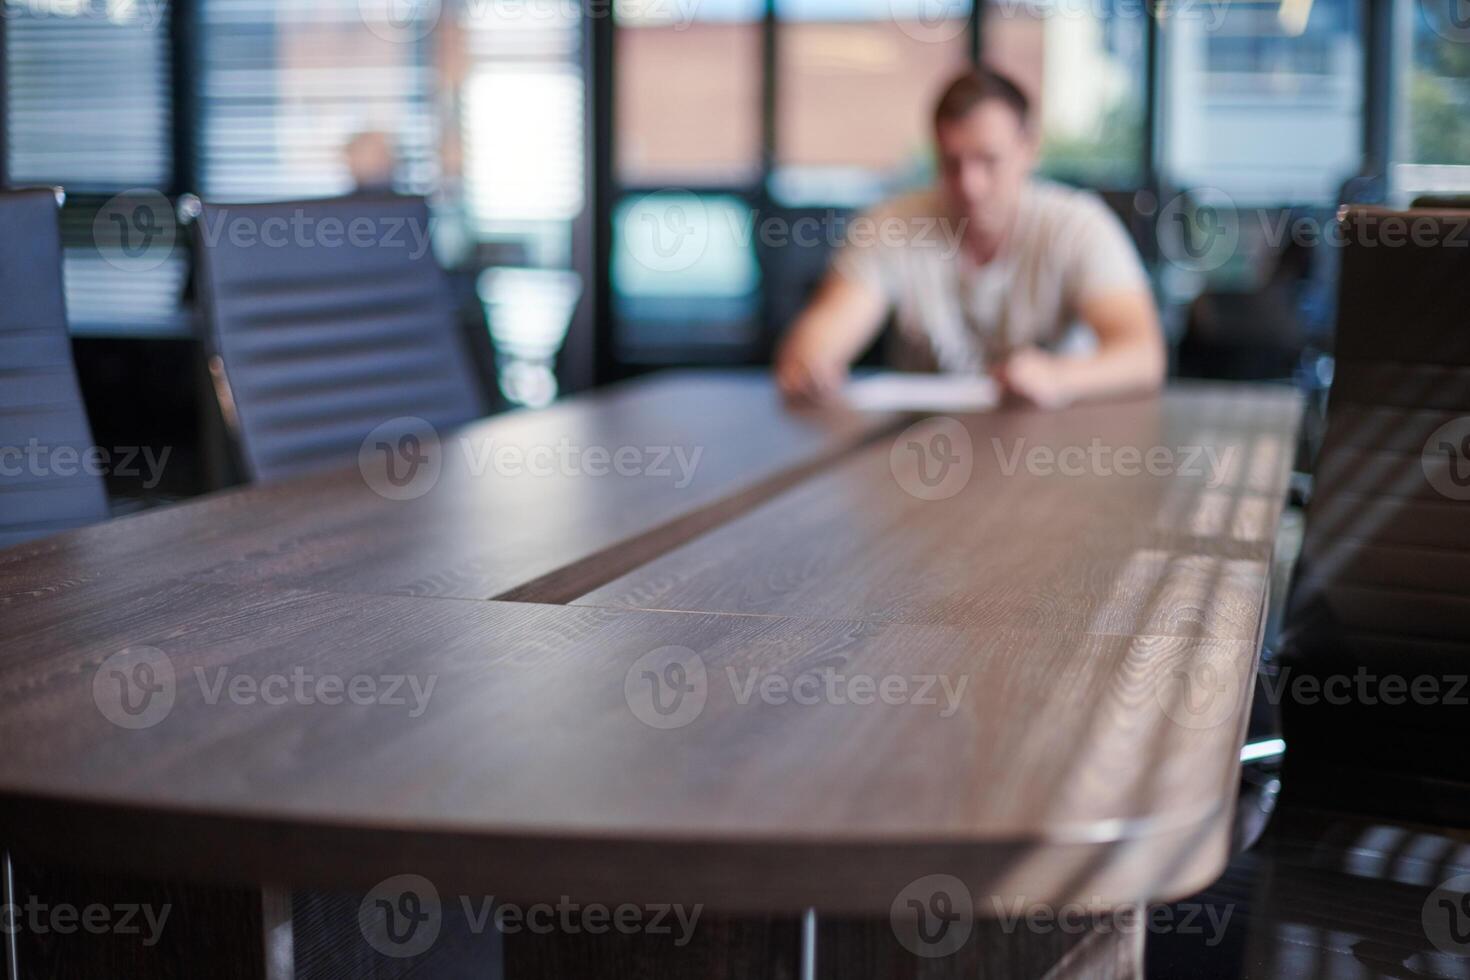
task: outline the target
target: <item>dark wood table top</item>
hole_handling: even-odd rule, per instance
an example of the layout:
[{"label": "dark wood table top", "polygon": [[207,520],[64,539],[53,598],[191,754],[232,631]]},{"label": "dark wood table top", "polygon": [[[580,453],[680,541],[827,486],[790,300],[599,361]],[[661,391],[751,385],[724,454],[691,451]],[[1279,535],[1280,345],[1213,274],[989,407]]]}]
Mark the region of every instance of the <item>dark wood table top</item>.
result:
[{"label": "dark wood table top", "polygon": [[[1008,410],[961,420],[974,450],[970,481],[946,500],[907,493],[905,420],[833,411],[788,415],[756,377],[681,375],[471,427],[469,439],[704,447],[703,462],[686,488],[646,477],[476,475],[447,454],[438,486],[412,501],[384,500],[353,467],[87,529],[0,554],[0,840],[110,870],[298,886],[361,887],[404,872],[517,900],[686,901],[732,911],[823,909],[882,914],[907,883],[935,871],[958,875],[976,894],[1124,903],[1186,895],[1223,869],[1275,527],[1284,495],[1298,410],[1295,395],[1275,389],[1204,387],[1054,414]],[[1034,446],[1209,447],[1227,461],[1210,474],[1000,472],[991,452],[993,438]]]}]

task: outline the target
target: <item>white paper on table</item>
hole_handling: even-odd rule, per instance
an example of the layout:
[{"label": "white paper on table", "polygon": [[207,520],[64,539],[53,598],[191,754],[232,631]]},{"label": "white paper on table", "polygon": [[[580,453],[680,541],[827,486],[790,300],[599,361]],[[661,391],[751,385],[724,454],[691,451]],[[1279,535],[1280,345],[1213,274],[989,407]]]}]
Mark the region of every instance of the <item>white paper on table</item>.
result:
[{"label": "white paper on table", "polygon": [[999,392],[993,379],[983,376],[885,372],[860,378],[850,381],[844,390],[844,397],[852,407],[867,411],[966,412],[984,411],[995,407],[999,401]]}]

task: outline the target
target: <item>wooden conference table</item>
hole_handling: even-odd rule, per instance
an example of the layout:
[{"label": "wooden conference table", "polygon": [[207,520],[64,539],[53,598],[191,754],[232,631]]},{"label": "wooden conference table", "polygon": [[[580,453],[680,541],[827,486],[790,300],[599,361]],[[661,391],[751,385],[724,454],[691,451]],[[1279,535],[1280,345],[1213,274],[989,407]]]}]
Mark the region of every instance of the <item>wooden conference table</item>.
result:
[{"label": "wooden conference table", "polygon": [[[11,896],[149,895],[178,909],[162,939],[146,949],[132,936],[18,930],[21,975],[85,975],[84,962],[180,975],[284,976],[350,960],[353,975],[494,975],[448,924],[467,896],[492,896],[513,918],[494,946],[508,976],[862,977],[1135,974],[1145,929],[1121,927],[1129,910],[1195,893],[1224,869],[1275,535],[1292,459],[1299,401],[1282,388],[1203,385],[1054,413],[1013,410],[946,418],[782,409],[765,379],[752,374],[668,374],[415,444],[368,448],[359,464],[133,517],[0,552],[0,841],[16,856]],[[652,925],[664,905],[702,913],[687,942]],[[515,926],[540,902],[572,909],[550,931]],[[626,904],[626,930],[585,912]],[[471,950],[471,972],[446,965],[450,947]],[[308,901],[316,894],[353,894],[336,906]]]}]

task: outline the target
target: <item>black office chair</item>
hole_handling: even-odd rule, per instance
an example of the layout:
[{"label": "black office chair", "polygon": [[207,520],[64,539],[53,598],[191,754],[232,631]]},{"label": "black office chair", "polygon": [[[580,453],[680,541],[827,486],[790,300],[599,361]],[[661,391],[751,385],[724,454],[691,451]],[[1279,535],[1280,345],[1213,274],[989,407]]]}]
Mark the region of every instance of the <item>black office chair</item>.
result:
[{"label": "black office chair", "polygon": [[93,441],[73,362],[63,289],[62,259],[56,190],[44,188],[0,193],[0,298],[0,464],[0,548],[108,518],[108,500],[96,458],[85,455]]},{"label": "black office chair", "polygon": [[356,196],[329,200],[243,205],[204,204],[193,225],[197,259],[197,290],[210,356],[210,368],[225,420],[236,437],[246,477],[253,480],[275,479],[354,457],[368,434],[379,425],[400,418],[420,418],[442,429],[483,416],[486,400],[467,358],[447,280],[427,248],[428,208],[422,198]]},{"label": "black office chair", "polygon": [[[1334,677],[1339,695],[1284,699],[1283,714],[1288,751],[1283,779],[1285,792],[1332,808],[1460,826],[1470,825],[1470,683],[1470,486],[1470,265],[1463,214],[1355,209],[1347,214],[1336,343],[1336,373],[1279,660],[1290,687],[1304,677],[1319,685]],[[1436,689],[1432,697],[1386,692],[1383,679],[1392,675]],[[1417,222],[1419,232],[1388,246],[1391,223]],[[1372,699],[1358,692],[1362,676]]]}]

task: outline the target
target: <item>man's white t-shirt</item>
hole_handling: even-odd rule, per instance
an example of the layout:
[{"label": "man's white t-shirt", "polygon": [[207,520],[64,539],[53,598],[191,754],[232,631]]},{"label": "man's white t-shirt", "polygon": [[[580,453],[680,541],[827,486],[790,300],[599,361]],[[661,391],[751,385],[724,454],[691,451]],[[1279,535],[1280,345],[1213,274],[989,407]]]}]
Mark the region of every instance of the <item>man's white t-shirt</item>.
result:
[{"label": "man's white t-shirt", "polygon": [[1015,227],[1000,253],[990,262],[978,267],[961,246],[963,224],[949,217],[938,188],[900,196],[853,220],[832,265],[839,274],[879,290],[894,307],[899,334],[894,365],[907,369],[970,373],[1025,345],[1056,350],[1071,350],[1094,339],[1079,323],[1078,308],[1085,299],[1111,292],[1149,289],[1149,281],[1131,239],[1117,216],[1094,194],[1034,179],[1022,190]]}]

